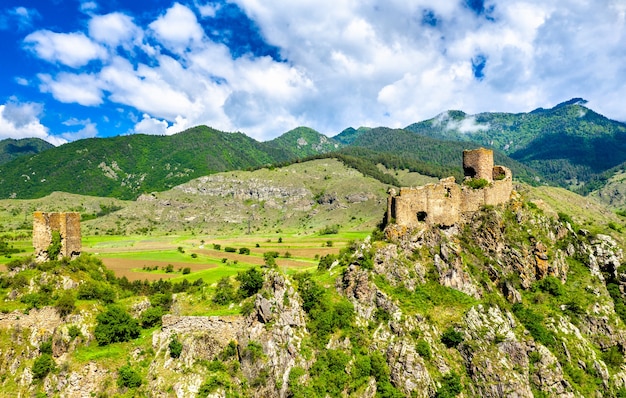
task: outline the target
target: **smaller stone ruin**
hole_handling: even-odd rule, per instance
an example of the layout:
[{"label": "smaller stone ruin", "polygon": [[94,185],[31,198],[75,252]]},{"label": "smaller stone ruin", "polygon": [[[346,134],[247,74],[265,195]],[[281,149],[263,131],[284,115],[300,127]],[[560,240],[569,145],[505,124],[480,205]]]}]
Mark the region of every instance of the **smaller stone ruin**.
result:
[{"label": "smaller stone ruin", "polygon": [[47,212],[35,211],[33,217],[33,243],[36,261],[41,262],[50,260],[48,250],[53,240],[53,231],[57,231],[60,235],[61,241],[61,249],[58,257],[61,258],[67,257],[72,259],[80,255],[82,249],[82,245],[80,225],[80,213],[74,212]]}]

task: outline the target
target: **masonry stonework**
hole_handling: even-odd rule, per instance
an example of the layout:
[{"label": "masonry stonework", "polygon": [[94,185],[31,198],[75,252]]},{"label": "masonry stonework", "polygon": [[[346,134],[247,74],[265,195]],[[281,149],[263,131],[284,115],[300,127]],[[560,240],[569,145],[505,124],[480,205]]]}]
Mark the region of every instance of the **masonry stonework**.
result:
[{"label": "masonry stonework", "polygon": [[61,249],[59,257],[65,257],[74,258],[81,254],[82,246],[80,224],[80,214],[76,212],[46,212],[36,211],[33,216],[33,244],[35,251],[36,260],[41,262],[49,260],[49,256],[47,251],[52,241],[52,235],[53,231],[59,232],[61,239]]},{"label": "masonry stonework", "polygon": [[493,165],[493,151],[482,148],[476,150],[464,151],[463,156],[463,168],[467,179],[485,179],[489,184],[483,188],[475,189],[469,186],[456,184],[454,177],[443,178],[437,183],[414,188],[400,188],[399,193],[391,189],[388,201],[387,220],[406,227],[416,227],[422,224],[449,226],[461,222],[485,205],[496,205],[508,202],[512,191],[512,172],[506,167]]}]

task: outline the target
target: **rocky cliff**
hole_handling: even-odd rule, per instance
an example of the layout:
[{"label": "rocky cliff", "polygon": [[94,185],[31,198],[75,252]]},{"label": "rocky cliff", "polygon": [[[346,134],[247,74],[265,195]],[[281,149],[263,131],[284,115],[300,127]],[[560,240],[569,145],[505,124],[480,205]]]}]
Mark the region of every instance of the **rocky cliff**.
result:
[{"label": "rocky cliff", "polygon": [[[67,314],[60,314],[59,306],[0,314],[0,383],[3,391],[14,391],[16,396],[42,395],[70,397],[94,396],[215,397],[312,397],[316,396],[403,397],[620,397],[626,395],[626,367],[623,356],[626,345],[626,273],[621,265],[624,259],[619,236],[610,236],[591,225],[581,229],[566,215],[545,211],[519,195],[505,205],[482,207],[467,223],[448,226],[427,225],[411,228],[390,224],[383,233],[353,244],[315,273],[287,275],[272,269],[265,271],[261,288],[241,305],[243,315],[215,316],[188,316],[179,312],[183,301],[200,303],[210,299],[213,287],[174,294],[170,313],[163,316],[161,325],[144,329],[136,339],[99,349],[95,342],[96,313],[104,308],[97,302],[85,304]],[[37,283],[52,286],[55,293],[77,290],[86,280],[52,269],[42,274],[27,266],[1,278],[7,290],[3,303],[17,302],[37,290]],[[129,298],[135,318],[158,304],[152,299]],[[38,379],[35,362],[49,351],[55,367]],[[139,378],[138,384],[120,381],[129,367]],[[107,279],[105,271],[87,271],[92,276],[100,272],[102,284]],[[14,288],[14,279],[22,275],[25,283]]]}]

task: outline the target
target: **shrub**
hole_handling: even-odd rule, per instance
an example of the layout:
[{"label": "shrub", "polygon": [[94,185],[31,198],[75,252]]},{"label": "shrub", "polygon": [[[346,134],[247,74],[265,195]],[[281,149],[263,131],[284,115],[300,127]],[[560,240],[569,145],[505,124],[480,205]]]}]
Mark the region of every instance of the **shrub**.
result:
[{"label": "shrub", "polygon": [[165,311],[169,311],[173,302],[172,292],[168,291],[164,293],[157,293],[153,294],[150,298],[150,302],[153,307],[161,307]]},{"label": "shrub", "polygon": [[246,271],[237,273],[236,280],[240,282],[239,290],[238,290],[241,297],[246,298],[251,296],[255,294],[262,288],[263,284],[263,274],[255,268],[251,268]]},{"label": "shrub", "polygon": [[489,185],[489,182],[485,179],[481,178],[479,179],[475,179],[474,178],[470,179],[464,180],[463,184],[473,189],[481,189]]},{"label": "shrub", "polygon": [[140,321],[142,328],[150,328],[161,324],[162,317],[164,313],[162,307],[150,307],[144,311],[141,315]]},{"label": "shrub", "polygon": [[339,225],[330,225],[325,227],[319,231],[319,235],[326,235],[337,234],[339,231]]},{"label": "shrub", "polygon": [[191,269],[190,267],[186,267],[182,269],[182,274],[185,275],[186,275],[191,273]]},{"label": "shrub", "polygon": [[142,380],[140,375],[132,368],[130,364],[122,366],[118,371],[118,375],[117,384],[120,387],[134,388],[138,387],[142,384]]},{"label": "shrub", "polygon": [[168,264],[165,268],[165,272],[168,273],[172,273],[174,270],[174,266],[172,264]]},{"label": "shrub", "polygon": [[57,311],[62,318],[72,313],[76,309],[75,302],[75,298],[71,291],[65,291],[58,299],[55,304],[55,307]]},{"label": "shrub", "polygon": [[115,305],[111,305],[105,312],[101,313],[96,317],[97,323],[94,333],[96,339],[99,345],[106,345],[117,342],[123,342],[131,340],[139,336],[140,332],[140,328],[136,320],[131,317],[122,307]]},{"label": "shrub", "polygon": [[558,297],[562,296],[565,292],[563,285],[559,279],[553,276],[547,276],[541,280],[536,282],[535,287],[541,290],[554,296],[554,297]]},{"label": "shrub", "polygon": [[176,335],[173,335],[171,339],[169,345],[170,356],[173,358],[179,358],[182,352],[183,344],[178,340]]},{"label": "shrub", "polygon": [[237,252],[237,249],[233,247],[228,247],[228,246],[224,248],[225,253],[226,252],[233,253]]},{"label": "shrub", "polygon": [[72,340],[73,340],[78,337],[82,337],[82,333],[80,328],[78,326],[74,325],[70,325],[68,328],[68,333],[71,339]]},{"label": "shrub", "polygon": [[443,376],[441,382],[441,387],[437,391],[435,398],[450,398],[455,397],[462,392],[462,387],[459,375],[456,372],[452,371],[451,372]]},{"label": "shrub", "polygon": [[213,302],[220,305],[225,305],[231,303],[235,298],[235,292],[233,287],[230,282],[230,277],[226,276],[218,280],[216,291],[212,299]]},{"label": "shrub", "polygon": [[416,346],[416,352],[423,358],[428,360],[432,358],[432,354],[430,346],[427,341],[421,339],[417,341]]},{"label": "shrub", "polygon": [[177,246],[177,251],[180,253],[185,253],[185,252],[183,248],[184,247],[179,246],[178,248]]},{"label": "shrub", "polygon": [[198,254],[196,253],[192,253],[191,255],[191,259],[192,258],[196,259],[198,256]]},{"label": "shrub", "polygon": [[464,339],[462,334],[454,329],[455,328],[450,327],[442,334],[441,338],[441,342],[449,348],[454,348],[458,346]]},{"label": "shrub", "polygon": [[612,346],[607,350],[602,353],[602,358],[606,364],[610,367],[614,369],[619,369],[624,362],[623,354],[622,353],[617,346]]},{"label": "shrub", "polygon": [[39,356],[34,362],[32,369],[33,377],[36,379],[43,379],[47,374],[53,370],[55,366],[54,361],[52,357],[48,352]]},{"label": "shrub", "polygon": [[248,354],[253,362],[255,362],[259,359],[263,358],[265,355],[263,352],[263,348],[260,343],[253,341],[249,341],[247,346],[245,350],[245,354]]},{"label": "shrub", "polygon": [[323,256],[322,256],[318,264],[318,270],[329,270],[332,265],[337,258],[338,257],[332,254],[328,254]]},{"label": "shrub", "polygon": [[239,248],[239,254],[249,255],[250,253],[250,249],[245,247],[241,247],[243,248]]},{"label": "shrub", "polygon": [[212,244],[212,246],[214,250],[219,250],[217,251],[221,250],[221,245],[219,244]]},{"label": "shrub", "polygon": [[62,248],[62,241],[61,236],[59,231],[52,231],[51,235],[51,242],[47,249],[48,257],[51,260],[55,260],[58,258]]}]

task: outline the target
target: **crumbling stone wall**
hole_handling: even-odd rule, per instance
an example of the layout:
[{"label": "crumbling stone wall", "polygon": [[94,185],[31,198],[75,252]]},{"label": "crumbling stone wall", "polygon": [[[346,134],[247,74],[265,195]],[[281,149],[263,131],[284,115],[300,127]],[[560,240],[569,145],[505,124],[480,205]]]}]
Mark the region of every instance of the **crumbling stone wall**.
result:
[{"label": "crumbling stone wall", "polygon": [[506,167],[493,165],[493,151],[482,148],[477,150],[464,151],[463,162],[466,179],[486,179],[490,185],[480,189],[474,189],[468,186],[456,184],[454,177],[443,178],[437,183],[414,188],[401,188],[397,195],[395,190],[390,190],[390,196],[388,202],[387,220],[406,227],[416,227],[422,223],[437,225],[449,226],[467,219],[482,206],[506,203],[510,198],[512,190],[512,172]]},{"label": "crumbling stone wall", "polygon": [[48,249],[52,241],[52,235],[53,231],[58,231],[61,238],[61,249],[58,257],[65,257],[74,258],[81,254],[82,244],[80,226],[80,214],[76,212],[46,212],[36,211],[33,216],[33,244],[37,261],[45,261],[49,260]]}]

